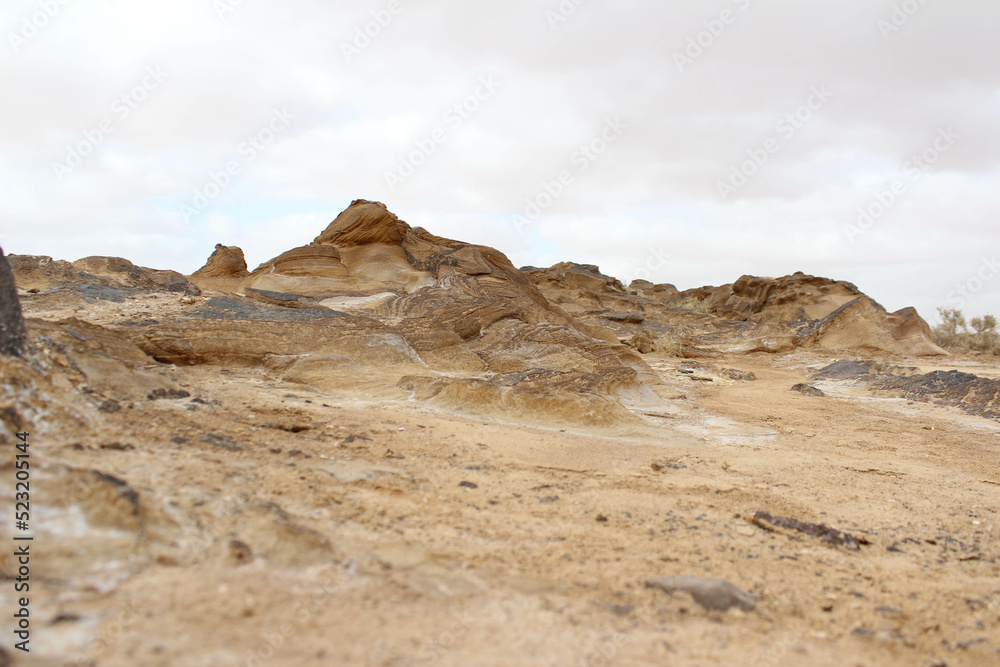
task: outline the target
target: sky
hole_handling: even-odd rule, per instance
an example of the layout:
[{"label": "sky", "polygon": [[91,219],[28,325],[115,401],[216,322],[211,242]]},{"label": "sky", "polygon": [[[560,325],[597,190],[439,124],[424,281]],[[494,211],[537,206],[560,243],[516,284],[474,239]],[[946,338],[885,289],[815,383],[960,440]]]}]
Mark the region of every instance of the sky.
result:
[{"label": "sky", "polygon": [[338,4],[314,0],[5,0],[0,9],[0,244],[5,252],[72,260],[91,255],[123,256],[141,265],[190,273],[202,265],[216,243],[243,247],[250,267],[313,239],[355,198],[382,201],[403,220],[441,236],[497,247],[517,266],[588,262],[627,282],[640,278],[687,288],[730,283],[745,274],[776,277],[799,271],[852,282],[891,311],[913,304],[933,324],[937,306],[961,308],[969,316],[1000,310],[1000,3],[995,0],[549,0],[484,3],[454,0],[380,0]]}]

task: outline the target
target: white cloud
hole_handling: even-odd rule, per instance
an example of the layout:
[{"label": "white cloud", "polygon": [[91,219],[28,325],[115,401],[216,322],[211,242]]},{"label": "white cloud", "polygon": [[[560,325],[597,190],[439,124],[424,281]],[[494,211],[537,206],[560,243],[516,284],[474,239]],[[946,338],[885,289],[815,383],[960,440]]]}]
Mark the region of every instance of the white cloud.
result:
[{"label": "white cloud", "polygon": [[[40,8],[33,0],[11,0],[0,16],[4,37],[0,83],[7,101],[0,109],[0,188],[5,206],[0,238],[5,250],[75,258],[91,254],[122,255],[142,264],[192,271],[218,242],[243,246],[252,265],[313,237],[354,197],[378,198],[409,222],[439,234],[498,247],[520,265],[584,260],[625,277],[648,263],[650,248],[664,246],[675,259],[656,269],[652,278],[685,287],[730,282],[743,273],[770,275],[802,270],[853,281],[890,309],[913,303],[927,316],[976,273],[985,255],[1000,250],[1000,192],[995,188],[1000,140],[1000,49],[994,35],[1000,8],[993,0],[928,3],[898,31],[883,39],[876,22],[891,15],[893,3],[848,2],[649,2],[591,0],[553,29],[544,13],[559,3],[400,3],[400,10],[349,63],[341,50],[388,0],[348,8],[314,0],[285,3],[236,2],[221,21],[212,1],[69,0],[15,50],[10,35],[20,36]],[[274,107],[293,108],[296,117],[201,215],[185,222],[178,208],[267,123]],[[952,126],[961,138],[853,244],[843,232],[883,188],[899,177],[903,163],[929,146],[940,128]],[[572,155],[615,115],[627,120],[629,128],[526,229],[519,232],[508,220],[564,169],[573,169]],[[826,86],[833,93],[725,203],[716,186],[777,131],[776,123],[805,103],[813,86]],[[384,174],[440,125],[450,132],[414,175],[393,190]],[[680,73],[673,57],[726,8],[737,17]],[[456,128],[446,126],[445,113],[473,92],[481,76],[495,76],[502,87]],[[114,128],[71,173],[60,180],[52,168],[105,119],[114,120]],[[123,118],[112,106],[140,83],[151,66],[170,74]],[[984,285],[965,306],[970,313],[1000,312],[1000,281]]]}]

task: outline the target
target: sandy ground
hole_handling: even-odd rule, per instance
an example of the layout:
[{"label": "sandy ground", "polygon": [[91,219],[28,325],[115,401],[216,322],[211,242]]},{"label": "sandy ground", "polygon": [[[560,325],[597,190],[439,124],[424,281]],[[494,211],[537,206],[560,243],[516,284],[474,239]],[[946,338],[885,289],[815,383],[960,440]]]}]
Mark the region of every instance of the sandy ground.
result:
[{"label": "sandy ground", "polygon": [[[107,416],[100,435],[33,441],[37,478],[33,653],[12,664],[188,666],[335,665],[949,665],[1000,665],[1000,423],[929,405],[879,396],[846,383],[820,382],[827,397],[809,397],[789,389],[841,355],[801,352],[782,356],[736,356],[699,364],[653,354],[645,357],[666,383],[669,410],[647,414],[648,428],[640,434],[586,433],[443,414],[387,391],[379,401],[363,389],[326,392],[277,380],[264,369],[204,366],[172,369],[191,396],[149,401]],[[647,580],[677,575],[725,579],[756,597],[755,611],[705,612],[686,594],[648,588]],[[750,521],[758,511],[828,525],[864,540],[859,552],[833,547],[805,535],[768,532]],[[1000,368],[972,358],[889,361],[902,365],[955,368],[995,378]],[[140,304],[134,314],[115,306],[85,314],[95,322],[142,316]],[[106,494],[107,479],[82,475],[92,469],[126,482],[131,492]],[[722,367],[755,373],[757,380],[738,382],[717,374]],[[6,584],[0,602],[5,620],[14,602]]]}]

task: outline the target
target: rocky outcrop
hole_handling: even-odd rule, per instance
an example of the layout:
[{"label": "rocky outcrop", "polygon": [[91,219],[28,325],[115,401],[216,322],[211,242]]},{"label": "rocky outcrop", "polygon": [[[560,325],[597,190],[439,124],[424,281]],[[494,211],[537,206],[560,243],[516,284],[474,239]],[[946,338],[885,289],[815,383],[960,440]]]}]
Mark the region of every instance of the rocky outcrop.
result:
[{"label": "rocky outcrop", "polygon": [[866,349],[913,356],[931,356],[948,354],[944,350],[933,343],[929,327],[911,307],[895,313],[888,313],[878,303],[863,295],[840,307],[822,319],[805,321],[797,330],[796,342],[803,347],[814,347],[831,350]]},{"label": "rocky outcrop", "polygon": [[713,291],[707,298],[711,312],[726,319],[783,324],[820,320],[846,304],[864,296],[852,283],[805,275],[800,272],[793,275],[775,279],[750,276],[743,276],[731,285],[723,286]]},{"label": "rocky outcrop", "polygon": [[617,280],[602,274],[595,266],[563,263],[544,270],[526,266],[526,274],[549,299],[587,323],[609,327],[619,339],[646,354],[658,347],[677,350],[682,356],[695,357],[724,353],[786,352],[799,347],[835,350],[871,350],[903,355],[941,355],[947,353],[933,342],[928,324],[910,307],[891,314],[851,283],[797,273],[777,279],[745,276],[733,283],[717,287],[707,286],[679,292],[672,285],[635,281],[626,290]]},{"label": "rocky outcrop", "polygon": [[[376,374],[381,382],[451,409],[512,419],[591,423],[601,425],[635,417],[624,406],[659,401],[646,386],[660,382],[656,374],[606,327],[582,321],[548,299],[530,279],[495,249],[442,238],[405,223],[380,203],[357,199],[308,245],[288,250],[260,265],[243,280],[239,291],[247,298],[212,297],[175,320],[130,329],[129,336],[144,351],[159,361],[177,364],[263,364],[288,380],[326,387],[343,387],[351,376],[358,387]],[[611,285],[627,298],[623,285],[612,280]],[[579,275],[582,285],[591,280],[590,275]]]},{"label": "rocky outcrop", "polygon": [[673,284],[655,284],[649,281],[643,280],[633,280],[628,287],[628,293],[638,295],[657,302],[664,302],[680,292]]},{"label": "rocky outcrop", "polygon": [[721,318],[792,331],[792,341],[796,346],[834,350],[867,349],[903,355],[928,356],[947,354],[933,342],[929,326],[912,307],[891,314],[851,283],[798,273],[780,278],[765,278],[745,275],[732,284],[709,290],[682,294],[702,301],[709,312]]},{"label": "rocky outcrop", "polygon": [[165,292],[192,295],[200,295],[200,289],[181,274],[175,271],[153,269],[137,266],[128,260],[116,257],[91,256],[72,262],[56,260],[46,256],[10,255],[9,259],[18,289],[36,293],[69,292],[89,302],[96,299],[120,302],[131,293],[142,292]]},{"label": "rocky outcrop", "polygon": [[205,265],[193,273],[192,276],[211,278],[219,278],[244,277],[250,274],[247,265],[242,248],[235,246],[225,246],[218,243]]}]

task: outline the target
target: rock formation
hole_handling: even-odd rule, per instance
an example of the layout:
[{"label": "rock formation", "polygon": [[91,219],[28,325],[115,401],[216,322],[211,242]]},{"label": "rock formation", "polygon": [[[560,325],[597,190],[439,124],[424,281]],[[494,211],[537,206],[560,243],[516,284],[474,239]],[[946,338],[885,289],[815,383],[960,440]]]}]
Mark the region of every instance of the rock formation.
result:
[{"label": "rock formation", "polygon": [[[594,327],[599,323],[611,328],[622,342],[669,337],[681,343],[677,347],[684,356],[704,356],[719,353],[781,352],[799,348],[839,350],[865,349],[903,355],[931,356],[947,354],[932,341],[930,328],[912,307],[891,313],[850,283],[800,274],[775,279],[746,276],[729,285],[705,287],[678,292],[673,285],[635,281],[627,288],[592,265],[561,263],[547,269],[525,268],[526,274],[548,298]],[[642,344],[640,350],[656,347]]]},{"label": "rock formation", "polygon": [[15,356],[20,356],[27,351],[27,340],[21,308],[18,298],[14,277],[6,256],[0,247],[0,354]]},{"label": "rock formation", "polygon": [[46,294],[51,298],[71,296],[87,302],[97,299],[120,302],[128,295],[140,292],[165,292],[192,295],[200,294],[199,288],[178,272],[140,267],[123,258],[91,256],[72,262],[56,260],[46,256],[9,255],[10,263],[18,288],[34,293]]},{"label": "rock formation", "polygon": [[243,250],[236,246],[225,246],[217,243],[213,252],[208,259],[205,265],[193,273],[192,276],[211,278],[246,277],[249,273]]},{"label": "rock formation", "polygon": [[659,382],[650,368],[605,327],[581,321],[552,302],[498,250],[442,238],[406,224],[380,203],[357,199],[308,246],[293,248],[260,265],[243,280],[240,290],[249,300],[214,297],[188,317],[134,330],[131,338],[155,359],[172,363],[265,363],[290,378],[321,386],[343,383],[344,367],[359,367],[432,403],[467,412],[573,423],[579,420],[605,425],[633,417],[622,405],[654,405],[659,400],[647,387]]},{"label": "rock formation", "polygon": [[945,351],[933,343],[929,326],[912,307],[891,313],[850,283],[811,276],[800,273],[776,279],[744,276],[731,285],[716,288],[706,300],[711,313],[723,318],[763,324],[777,324],[793,330],[795,343],[801,346],[836,350],[869,348],[896,354],[924,356],[943,355]]}]

